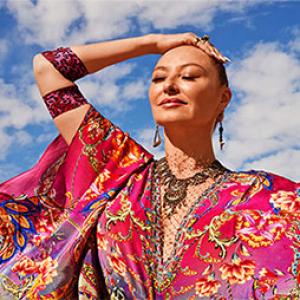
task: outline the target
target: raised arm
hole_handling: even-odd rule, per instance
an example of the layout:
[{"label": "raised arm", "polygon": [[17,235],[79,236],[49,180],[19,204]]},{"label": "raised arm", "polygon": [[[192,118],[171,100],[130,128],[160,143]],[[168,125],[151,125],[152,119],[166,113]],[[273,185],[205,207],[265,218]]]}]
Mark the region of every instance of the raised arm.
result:
[{"label": "raised arm", "polygon": [[[33,61],[34,73],[38,87],[49,109],[49,103],[53,104],[54,101],[58,101],[55,108],[57,113],[50,112],[54,119],[55,124],[69,145],[90,106],[75,85],[74,81],[79,78],[86,75],[100,70],[107,66],[135,57],[147,54],[161,54],[172,48],[182,45],[195,45],[214,57],[218,54],[212,52],[213,48],[207,43],[198,43],[197,36],[193,33],[181,33],[179,34],[149,34],[144,36],[110,41],[84,45],[73,46],[69,48],[59,48],[53,51],[43,52],[35,56]],[[61,109],[60,105],[64,106],[64,100],[61,105],[58,100],[63,96],[72,98],[72,104],[69,109],[65,108]],[[48,94],[55,91],[53,96]],[[66,86],[71,88],[63,90]]]},{"label": "raised arm", "polygon": [[[123,61],[127,59],[154,52],[152,35],[146,35],[144,36],[85,45],[73,46],[69,48],[58,48],[57,50],[44,52],[35,55],[33,61],[33,65],[35,77],[39,90],[44,99],[51,94],[51,101],[56,98],[60,97],[60,93],[66,92],[65,87],[72,87],[67,92],[73,94],[69,96],[75,97],[78,107],[60,114],[52,114],[56,127],[69,145],[73,137],[84,117],[89,107],[87,102],[76,88],[74,81],[78,78],[100,70],[107,66]],[[60,64],[66,64],[62,66],[55,65],[55,61],[54,54],[56,58],[61,55],[72,59],[64,59],[60,60]],[[56,94],[54,98],[52,93],[54,90]],[[67,64],[73,64],[73,66],[67,66]],[[71,58],[78,58],[77,61]],[[74,73],[78,72],[77,77]],[[73,53],[73,57],[69,56]]]}]

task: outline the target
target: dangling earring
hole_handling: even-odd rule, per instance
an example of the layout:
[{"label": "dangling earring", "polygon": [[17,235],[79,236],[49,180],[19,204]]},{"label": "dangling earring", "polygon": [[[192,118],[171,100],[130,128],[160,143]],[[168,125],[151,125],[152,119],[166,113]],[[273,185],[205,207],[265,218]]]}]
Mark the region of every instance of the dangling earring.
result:
[{"label": "dangling earring", "polygon": [[161,137],[159,131],[159,126],[160,125],[156,124],[156,128],[154,137],[152,146],[155,147],[159,146],[161,143],[162,142]]},{"label": "dangling earring", "polygon": [[224,130],[222,125],[222,121],[219,121],[219,141],[220,149],[223,150],[223,145],[224,147],[225,142],[223,142],[223,130]]}]

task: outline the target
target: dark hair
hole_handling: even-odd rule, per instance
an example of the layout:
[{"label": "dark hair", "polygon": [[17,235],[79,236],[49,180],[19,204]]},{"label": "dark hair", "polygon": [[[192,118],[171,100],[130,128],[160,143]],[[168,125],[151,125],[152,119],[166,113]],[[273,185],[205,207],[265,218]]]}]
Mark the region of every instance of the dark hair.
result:
[{"label": "dark hair", "polygon": [[216,67],[219,79],[221,84],[227,86],[228,88],[229,84],[227,73],[223,63],[213,58],[214,59],[212,59]]},{"label": "dark hair", "polygon": [[[227,73],[223,63],[213,58],[212,59],[216,67],[217,72],[218,74],[219,80],[222,85],[229,86],[229,83]],[[217,122],[215,122],[214,127],[214,132],[217,126]]]}]

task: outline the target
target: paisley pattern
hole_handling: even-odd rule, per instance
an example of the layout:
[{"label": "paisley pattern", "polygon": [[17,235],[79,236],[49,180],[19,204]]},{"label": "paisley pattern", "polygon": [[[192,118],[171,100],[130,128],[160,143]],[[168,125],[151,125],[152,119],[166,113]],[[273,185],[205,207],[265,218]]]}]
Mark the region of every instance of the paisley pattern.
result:
[{"label": "paisley pattern", "polygon": [[36,232],[36,227],[33,223],[30,217],[36,213],[40,213],[39,202],[37,197],[33,197],[29,198],[25,195],[21,195],[13,199],[6,196],[0,195],[1,199],[0,206],[0,234],[1,238],[0,243],[0,264],[10,260],[17,253],[25,249],[28,243],[28,235]]},{"label": "paisley pattern", "polygon": [[[126,133],[103,116],[91,105],[70,145],[59,135],[51,143],[33,168],[5,182],[0,184],[0,291],[1,299],[146,299],[217,299],[221,300],[300,299],[300,184],[275,174],[257,170],[235,172],[229,171],[197,198],[183,219],[177,231],[173,252],[167,261],[163,261],[162,219],[160,213],[160,201],[153,193],[153,173],[155,165],[154,157]],[[60,97],[70,93],[70,88],[60,89]]]}]

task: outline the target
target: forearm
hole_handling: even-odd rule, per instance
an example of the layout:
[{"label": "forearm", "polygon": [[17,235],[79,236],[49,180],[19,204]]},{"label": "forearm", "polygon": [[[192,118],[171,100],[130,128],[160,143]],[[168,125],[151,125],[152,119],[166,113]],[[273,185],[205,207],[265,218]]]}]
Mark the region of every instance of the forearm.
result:
[{"label": "forearm", "polygon": [[140,56],[147,54],[155,53],[155,47],[154,40],[151,34],[143,36],[109,41],[90,44],[84,45],[78,45],[70,47],[78,56],[82,61],[86,67],[89,73],[93,73],[98,71],[102,69],[107,66],[115,64],[126,60],[132,58]]},{"label": "forearm", "polygon": [[[70,84],[69,81],[73,82],[87,74],[97,72],[105,67],[128,59],[147,54],[156,53],[156,45],[155,38],[153,34],[152,34],[131,38],[115,40],[84,45],[76,45],[68,47],[61,47],[56,49],[44,51],[34,57],[33,64],[35,75],[39,85],[40,91],[43,96],[47,90],[52,90],[52,86],[57,86],[57,88]],[[61,78],[54,72],[52,66],[64,76]],[[39,81],[43,81],[43,84],[39,84]]]}]

